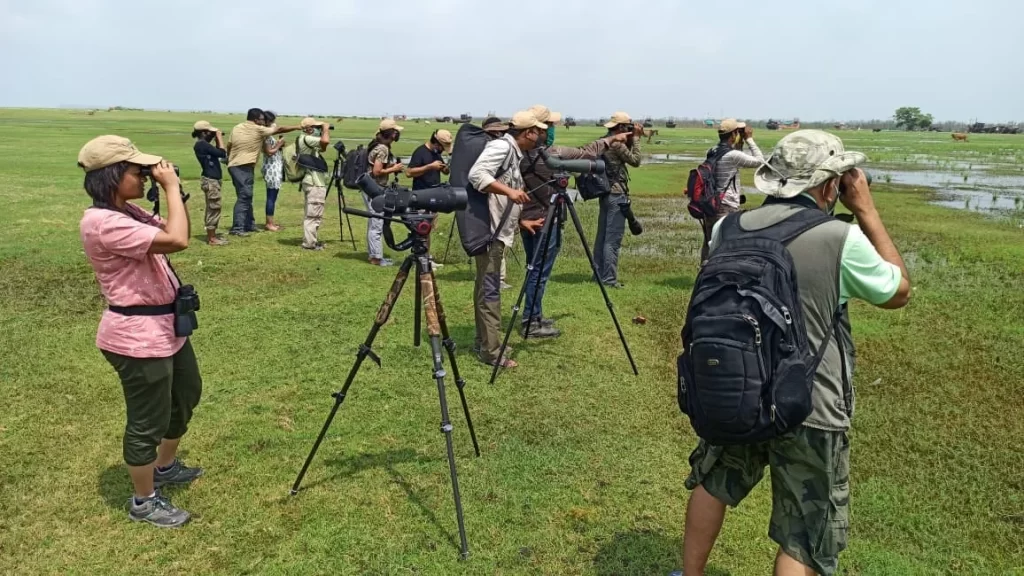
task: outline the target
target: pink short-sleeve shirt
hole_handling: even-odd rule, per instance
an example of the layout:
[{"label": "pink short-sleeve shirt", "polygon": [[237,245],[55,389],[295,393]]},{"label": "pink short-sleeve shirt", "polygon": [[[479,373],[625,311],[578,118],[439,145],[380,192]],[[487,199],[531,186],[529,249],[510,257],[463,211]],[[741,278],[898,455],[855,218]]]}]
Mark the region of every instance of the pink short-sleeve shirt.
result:
[{"label": "pink short-sleeve shirt", "polygon": [[[94,271],[102,293],[109,305],[118,306],[166,305],[174,302],[178,284],[163,255],[149,254],[150,246],[161,228],[163,221],[140,208],[130,204],[125,209],[136,217],[113,210],[93,208],[87,209],[80,223],[80,233],[86,255]],[[172,356],[183,346],[186,339],[174,335],[174,318],[172,314],[156,316],[126,316],[104,310],[98,329],[96,343],[100,349],[126,356],[138,358],[155,358]]]}]

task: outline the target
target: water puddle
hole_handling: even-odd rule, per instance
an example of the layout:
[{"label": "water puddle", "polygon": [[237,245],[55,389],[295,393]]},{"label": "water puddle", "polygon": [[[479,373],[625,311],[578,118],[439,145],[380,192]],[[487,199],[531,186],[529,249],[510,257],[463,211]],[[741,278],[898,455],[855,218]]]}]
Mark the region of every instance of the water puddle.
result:
[{"label": "water puddle", "polygon": [[874,174],[876,180],[882,182],[933,188],[940,193],[940,199],[933,201],[933,204],[950,208],[997,215],[1024,210],[1024,176],[1004,175],[993,175],[975,171],[959,173],[928,171],[881,170]]},{"label": "water puddle", "polygon": [[703,162],[704,158],[690,155],[680,154],[659,153],[644,155],[641,160],[641,165],[662,164],[687,163],[698,164]]}]

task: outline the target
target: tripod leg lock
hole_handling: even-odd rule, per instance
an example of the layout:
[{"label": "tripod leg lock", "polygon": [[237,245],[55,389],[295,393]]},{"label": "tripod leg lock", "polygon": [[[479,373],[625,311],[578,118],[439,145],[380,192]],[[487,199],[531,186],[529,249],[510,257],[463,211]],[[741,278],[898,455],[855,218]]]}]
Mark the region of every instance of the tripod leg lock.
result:
[{"label": "tripod leg lock", "polygon": [[454,353],[457,348],[457,343],[450,337],[443,340],[442,344],[449,352]]},{"label": "tripod leg lock", "polygon": [[452,432],[453,428],[453,426],[449,423],[442,423],[441,428],[441,432],[444,433],[448,433]]},{"label": "tripod leg lock", "polygon": [[435,371],[434,370],[433,376],[435,379],[447,377],[447,372],[442,368]]},{"label": "tripod leg lock", "polygon": [[343,401],[347,395],[343,393],[339,391],[340,392],[335,392],[331,394],[332,397],[336,399],[339,403]]},{"label": "tripod leg lock", "polygon": [[370,347],[365,344],[360,344],[358,355],[361,357],[368,357],[380,367],[381,367],[381,361],[379,357],[374,353]]}]

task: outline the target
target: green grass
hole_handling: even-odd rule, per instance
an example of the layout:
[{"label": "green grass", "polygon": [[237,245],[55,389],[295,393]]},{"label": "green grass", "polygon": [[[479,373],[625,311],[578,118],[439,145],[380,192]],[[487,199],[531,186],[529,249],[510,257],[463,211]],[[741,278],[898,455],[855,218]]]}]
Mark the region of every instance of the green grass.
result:
[{"label": "green grass", "polygon": [[[611,295],[642,375],[632,376],[577,239],[569,234],[544,306],[566,333],[558,341],[515,343],[521,367],[487,386],[488,371],[467,350],[473,341],[472,275],[458,249],[438,277],[482,450],[475,459],[451,381],[455,446],[472,557],[458,563],[455,520],[428,350],[413,348],[411,287],[374,344],[384,368],[366,363],[296,498],[287,493],[395,273],[364,264],[363,220],[354,217],[360,252],[337,242],[338,212],[329,209],[321,235],[332,243],[324,253],[299,250],[301,199],[293,186],[282,191],[278,212],[284,232],[260,234],[217,250],[198,242],[174,258],[178,271],[202,293],[201,328],[193,338],[204,376],[205,394],[183,445],[185,458],[208,471],[192,488],[172,492],[173,501],[196,514],[188,528],[170,533],[127,522],[124,504],[131,487],[120,456],[124,413],[118,380],[92,343],[103,303],[78,240],[78,221],[87,201],[75,163],[78,148],[93,135],[116,132],[181,165],[194,222],[201,223],[202,205],[188,131],[197,117],[189,114],[0,110],[0,295],[0,398],[0,572],[11,574],[421,574],[664,574],[679,566],[686,493],[682,486],[695,437],[674,403],[674,362],[701,235],[680,200],[687,164],[650,165],[634,171],[635,208],[647,227],[643,237],[626,237],[621,269],[627,288]],[[1024,574],[1024,359],[1024,231],[1008,222],[928,205],[929,191],[878,187],[877,203],[911,270],[916,288],[911,306],[896,313],[853,304],[854,333],[858,344],[858,410],[852,435],[852,525],[850,549],[840,558],[844,574]],[[711,562],[718,576],[769,573],[774,549],[766,535],[771,493],[766,483],[730,514]],[[693,154],[711,145],[709,130],[660,130],[667,143],[647,150]],[[891,139],[910,153],[930,153],[919,135],[842,133],[850,149]],[[964,150],[1022,146],[1024,136],[973,136]],[[405,156],[435,128],[409,122],[397,151]],[[367,140],[374,123],[346,120],[337,126],[339,137]],[[596,127],[559,131],[559,144],[582,143],[600,134]],[[597,205],[585,203],[579,207],[591,242]],[[213,116],[208,119],[228,131],[238,117]],[[766,151],[780,135],[761,131],[757,138]],[[510,281],[518,287],[523,272],[509,259]],[[227,184],[224,228],[235,196]],[[263,185],[257,182],[256,212],[262,218]],[[649,318],[644,327],[629,322],[638,313]],[[439,234],[433,243],[439,255],[447,238]],[[451,217],[443,216],[438,230],[447,234]],[[516,290],[504,293],[508,310]]]}]

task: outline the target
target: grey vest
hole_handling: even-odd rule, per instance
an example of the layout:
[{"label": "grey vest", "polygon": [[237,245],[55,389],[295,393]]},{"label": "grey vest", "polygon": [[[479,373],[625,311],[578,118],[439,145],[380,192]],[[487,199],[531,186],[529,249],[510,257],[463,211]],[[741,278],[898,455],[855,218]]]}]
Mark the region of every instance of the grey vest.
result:
[{"label": "grey vest", "polygon": [[[800,235],[787,246],[795,266],[799,294],[810,350],[817,351],[828,331],[839,302],[840,292],[839,283],[842,252],[849,228],[848,224],[835,220],[818,226]],[[853,410],[853,396],[852,383],[854,351],[848,314],[844,305],[840,322],[828,344],[816,372],[812,394],[812,412],[804,422],[805,426],[818,429],[844,431],[849,428]],[[808,208],[786,204],[774,204],[745,212],[740,219],[740,226],[746,230],[761,230],[786,219],[797,211]],[[848,386],[847,390],[842,376],[844,361],[841,357],[837,338],[842,339]]]}]

